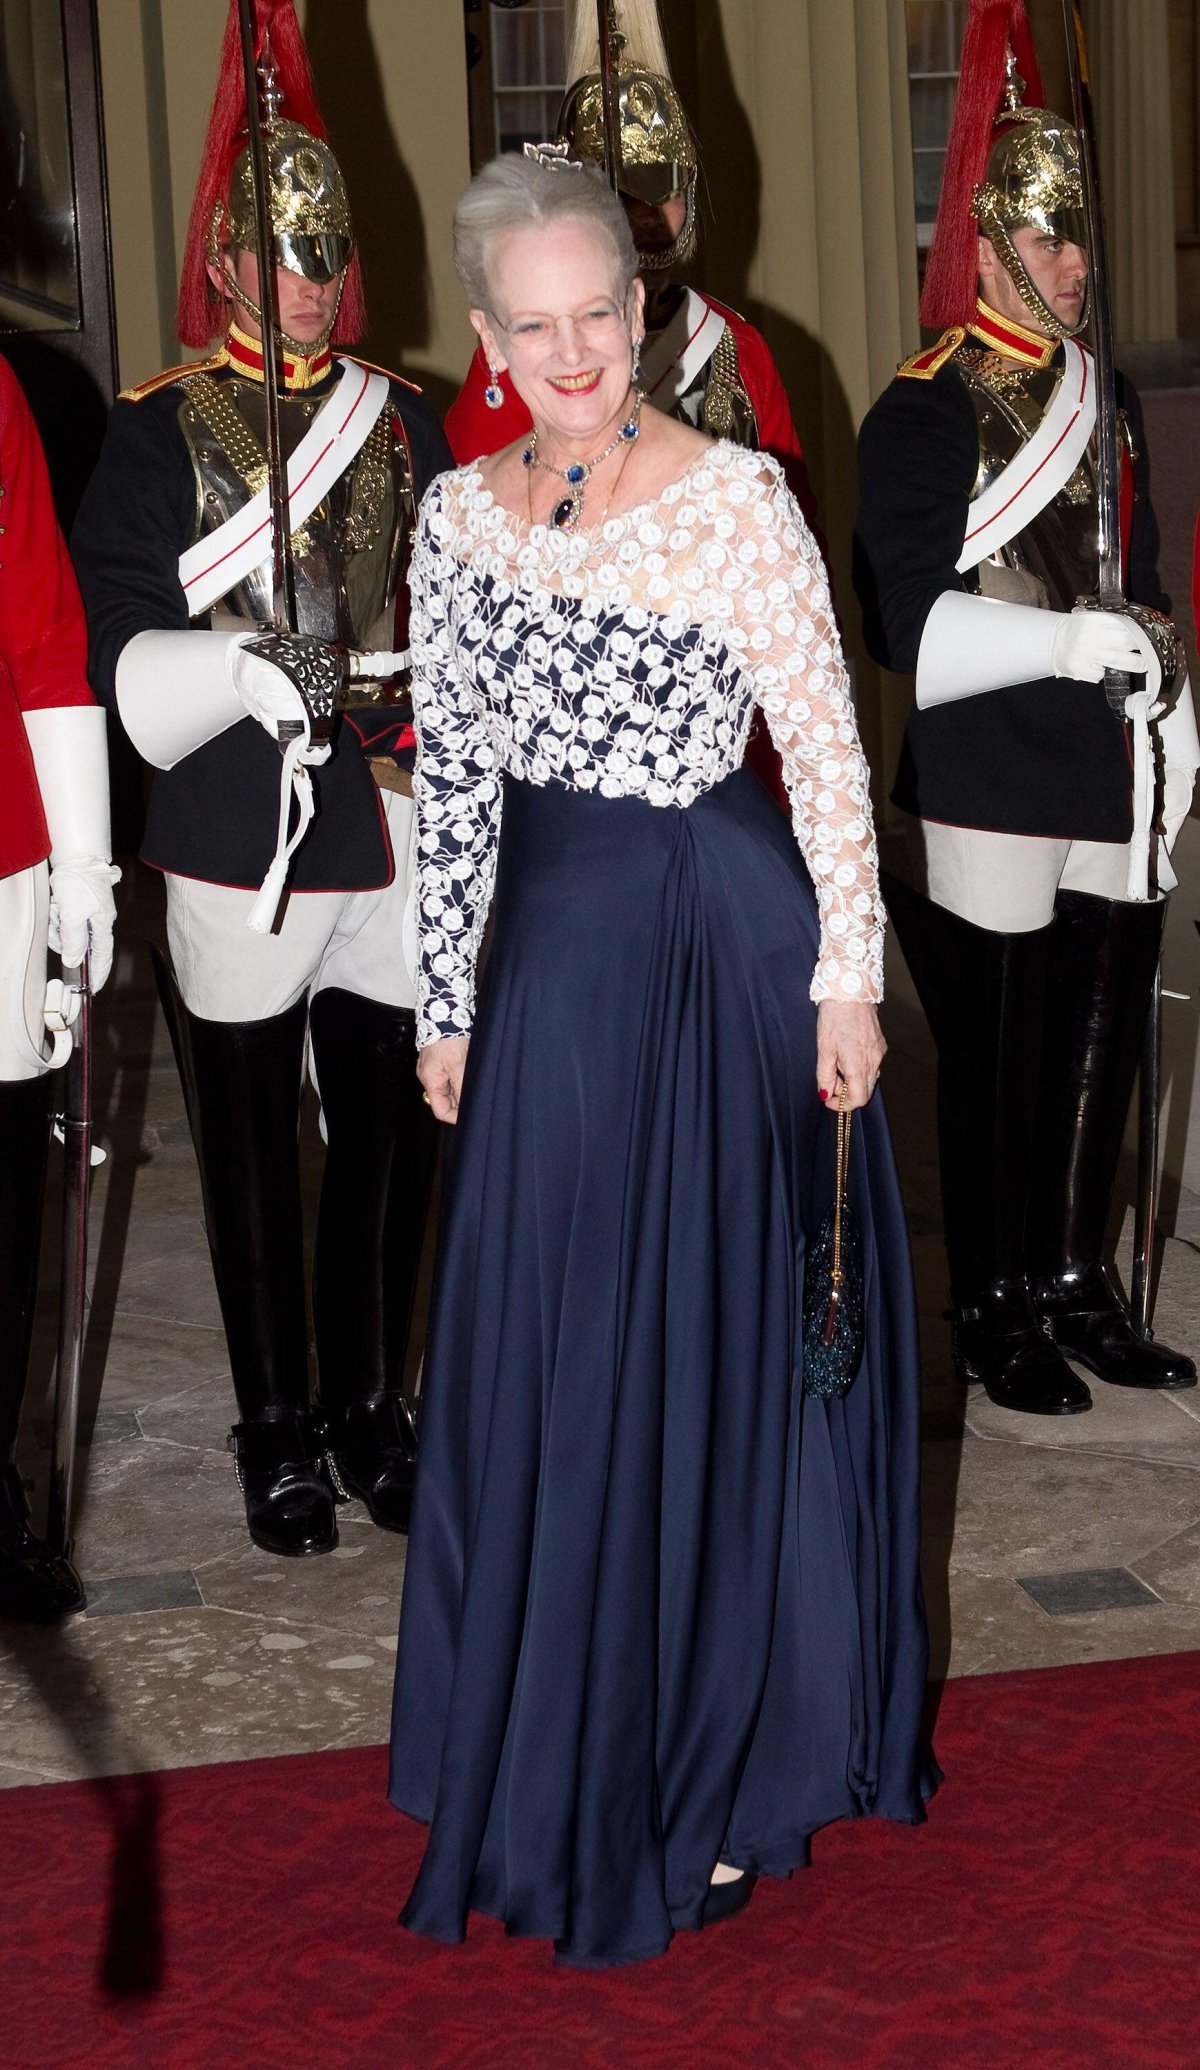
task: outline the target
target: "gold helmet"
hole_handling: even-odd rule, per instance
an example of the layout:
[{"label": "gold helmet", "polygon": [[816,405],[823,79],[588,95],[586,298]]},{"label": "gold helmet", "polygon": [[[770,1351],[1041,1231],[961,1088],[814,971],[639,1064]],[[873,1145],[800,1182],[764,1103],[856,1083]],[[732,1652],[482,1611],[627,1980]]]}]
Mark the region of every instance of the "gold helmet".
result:
[{"label": "gold helmet", "polygon": [[[671,79],[655,0],[625,0],[620,20],[612,0],[609,4],[611,75],[617,103],[617,190],[628,202],[656,210],[675,198],[685,199],[685,219],[678,235],[651,242],[635,217],[633,227],[643,269],[665,272],[690,257],[696,242],[695,205],[697,151],[688,120]],[[604,103],[595,0],[577,0],[567,68],[571,80],[558,117],[557,134],[577,160],[606,166]]]},{"label": "gold helmet", "polygon": [[[1086,301],[1075,326],[1064,325],[1040,295],[1014,244],[1014,233],[1027,226],[1086,250],[1080,145],[1076,130],[1044,106],[1039,71],[1024,0],[969,0],[954,108],[947,145],[937,222],[926,265],[920,311],[922,324],[932,328],[971,323],[978,293],[978,236],[987,237],[1034,319],[1050,337],[1059,338],[1086,322]],[[1024,103],[1028,80],[1030,106]]]},{"label": "gold helmet", "polygon": [[[321,284],[334,278],[348,266],[354,245],[348,198],[342,173],[330,145],[297,123],[276,119],[264,134],[272,234],[278,264]],[[242,150],[232,169],[227,204],[214,211],[210,255],[214,257],[227,245],[253,252],[256,247],[254,199],[249,150]]]},{"label": "gold helmet", "polygon": [[986,179],[974,188],[974,212],[981,232],[989,239],[1029,309],[1034,310],[1049,335],[1059,337],[1082,325],[1087,315],[1086,301],[1077,325],[1068,328],[1057,318],[1035,286],[1012,241],[1011,231],[1030,227],[1087,251],[1079,137],[1076,129],[1045,108],[1026,108],[1021,101],[1024,85],[1010,59],[1005,101],[988,157]]},{"label": "gold helmet", "polygon": [[[366,326],[361,277],[343,175],[326,137],[293,0],[254,0],[254,20],[259,38],[257,86],[272,238],[278,265],[321,285],[340,278],[338,305],[330,328],[334,342],[350,342]],[[257,244],[238,1],[230,0],[215,92],[190,219],[180,285],[179,336],[186,345],[204,345],[225,328],[230,302],[229,253],[240,250],[255,253]],[[302,343],[283,334],[284,344],[302,357],[312,356],[326,341]],[[262,312],[239,285],[235,297],[260,322]],[[212,280],[210,269],[222,278],[221,287]]]}]

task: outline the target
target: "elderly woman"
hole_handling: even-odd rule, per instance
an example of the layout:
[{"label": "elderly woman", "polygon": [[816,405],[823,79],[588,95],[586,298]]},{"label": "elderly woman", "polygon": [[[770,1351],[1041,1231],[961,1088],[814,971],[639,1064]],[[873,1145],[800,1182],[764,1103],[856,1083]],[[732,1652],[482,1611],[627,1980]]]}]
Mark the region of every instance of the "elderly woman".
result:
[{"label": "elderly woman", "polygon": [[[440,1252],[398,1657],[391,1797],[432,1829],[403,1923],[444,1940],[461,1940],[472,1907],[586,1965],[635,1960],[741,1906],[760,1872],[787,1876],[826,1822],[871,1812],[916,1822],[931,1779],[918,1725],[927,1657],[917,1560],[917,1362],[904,1222],[878,1101],[882,928],[867,780],[819,554],[775,463],[655,413],[637,393],[643,295],[623,210],[596,174],[543,154],[496,160],[474,179],[456,214],[456,260],[496,385],[510,380],[534,418],[529,442],[439,478],[425,497],[412,573],[419,842],[419,1073],[436,1115],[457,1128]],[[864,1110],[856,1132],[851,1192],[864,1226],[867,1338],[863,1368],[844,1401],[806,1396],[799,1323],[805,1243],[832,1201],[835,1097]],[[793,829],[741,761],[755,706],[763,709],[788,774]],[[474,965],[490,903],[495,930],[477,1003]]]}]

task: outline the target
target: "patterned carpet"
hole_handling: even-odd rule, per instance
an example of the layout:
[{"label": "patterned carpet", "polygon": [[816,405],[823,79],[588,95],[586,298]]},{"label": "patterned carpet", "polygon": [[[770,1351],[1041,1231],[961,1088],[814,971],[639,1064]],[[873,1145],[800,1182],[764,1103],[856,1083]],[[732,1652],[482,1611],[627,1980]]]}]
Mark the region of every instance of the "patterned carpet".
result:
[{"label": "patterned carpet", "polygon": [[664,1959],[629,1970],[584,1973],[556,1969],[545,1945],[508,1941],[491,1922],[477,1921],[462,1949],[416,1942],[393,1924],[420,1853],[421,1833],[385,1808],[383,1751],[336,1752],[12,1791],[0,1797],[4,1894],[0,1902],[0,2061],[17,2066],[165,2066],[169,2069],[477,2070],[689,2070],[726,2063],[766,2070],[901,2070],[901,2066],[1077,2066],[1174,2070],[1195,2063],[1200,2014],[1194,1947],[1200,1820],[1193,1759],[1200,1719],[1200,1655],[1179,1656],[958,1680],[943,1690],[935,1737],[947,1779],[924,1829],[837,1826],[818,1838],[811,1872],[759,1888],[745,1914],[714,1931],[678,1938]]}]

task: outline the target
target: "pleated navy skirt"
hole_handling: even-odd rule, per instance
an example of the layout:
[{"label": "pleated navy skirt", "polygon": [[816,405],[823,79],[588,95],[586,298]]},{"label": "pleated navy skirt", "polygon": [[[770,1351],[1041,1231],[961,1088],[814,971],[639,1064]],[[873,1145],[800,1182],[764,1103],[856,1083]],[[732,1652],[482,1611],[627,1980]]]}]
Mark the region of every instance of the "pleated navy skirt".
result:
[{"label": "pleated navy skirt", "polygon": [[864,1234],[868,1341],[862,1371],[843,1402],[804,1397],[800,1326],[805,1243],[832,1203],[835,1120],[817,1099],[812,981],[818,937],[814,890],[785,818],[744,769],[685,809],[506,781],[491,945],[453,1148],[425,1373],[418,1474],[399,1635],[390,1797],[431,1830],[403,1923],[445,1941],[462,1939],[472,1907],[555,1944],[561,1960],[600,1965],[651,1956],[699,1918],[715,1861],[784,1876],[806,1860],[810,1834],[832,1820],[869,1814],[919,1821],[934,1772],[919,1726],[928,1652],[918,1566],[919,1371],[910,1257],[882,1103],[856,1116],[851,1186]]}]

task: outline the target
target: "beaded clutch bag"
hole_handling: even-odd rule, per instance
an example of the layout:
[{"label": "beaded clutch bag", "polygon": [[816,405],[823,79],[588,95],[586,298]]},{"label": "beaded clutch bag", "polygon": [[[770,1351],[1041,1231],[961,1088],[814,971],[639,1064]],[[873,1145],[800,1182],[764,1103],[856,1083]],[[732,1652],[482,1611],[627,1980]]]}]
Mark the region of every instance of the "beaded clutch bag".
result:
[{"label": "beaded clutch bag", "polygon": [[837,1118],[835,1202],[806,1252],[803,1294],[803,1372],[805,1392],[820,1397],[838,1399],[848,1392],[861,1367],[864,1347],[864,1297],[861,1237],[855,1212],[846,1199],[852,1114],[844,1108],[845,1087]]}]

